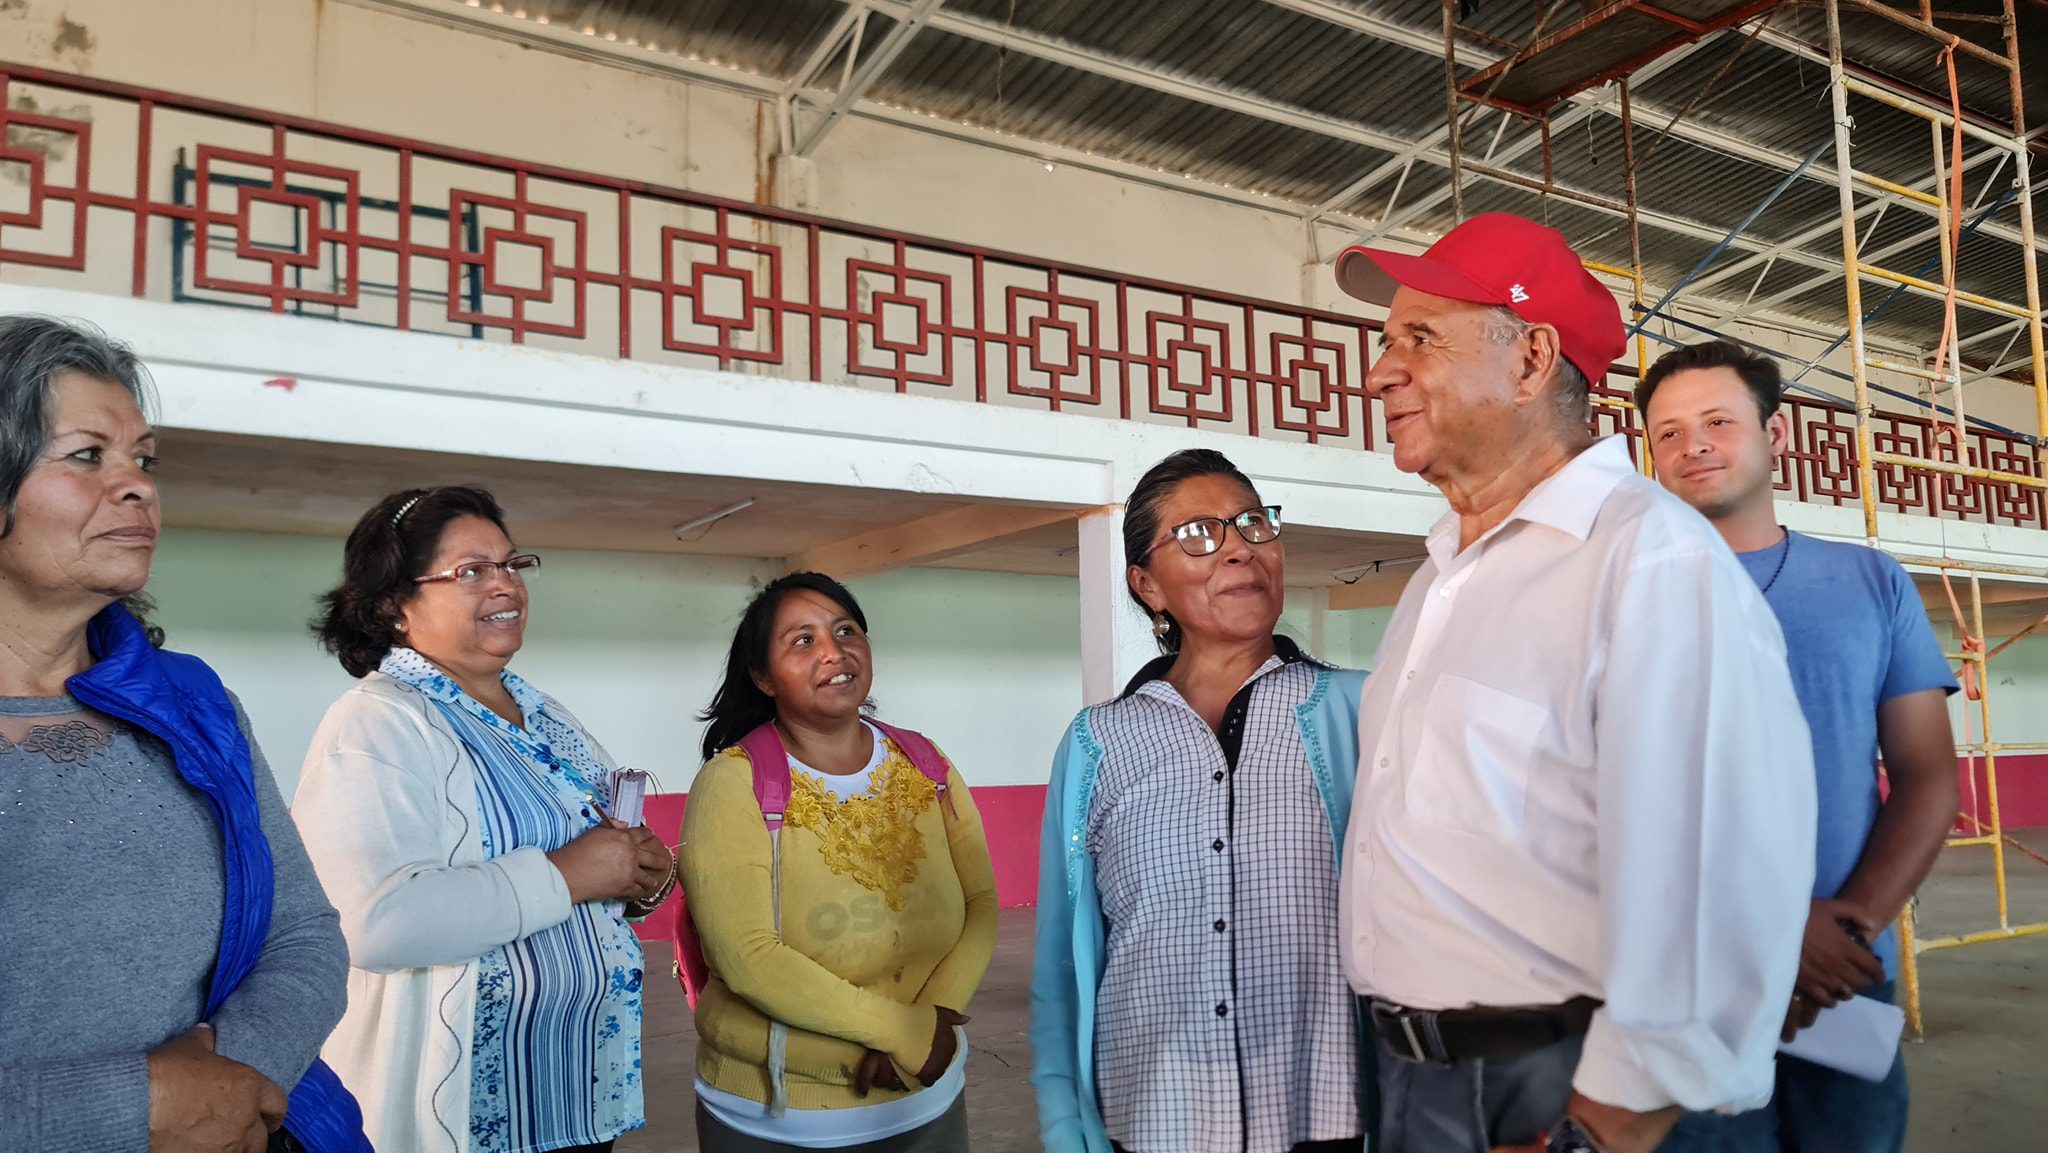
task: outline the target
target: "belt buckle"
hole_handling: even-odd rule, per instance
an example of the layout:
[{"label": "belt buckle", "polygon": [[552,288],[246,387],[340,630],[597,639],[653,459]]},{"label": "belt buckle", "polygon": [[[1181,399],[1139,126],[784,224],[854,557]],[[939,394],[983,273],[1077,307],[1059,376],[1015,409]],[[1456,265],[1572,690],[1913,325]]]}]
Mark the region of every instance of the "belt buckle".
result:
[{"label": "belt buckle", "polygon": [[[1434,1026],[1434,1014],[1413,1010],[1383,1002],[1373,1002],[1373,1012],[1378,1016],[1397,1022],[1408,1047],[1407,1054],[1395,1054],[1418,1063],[1435,1064],[1449,1064],[1447,1055],[1443,1049],[1440,1035]],[[1418,1029],[1418,1017],[1422,1021]]]}]

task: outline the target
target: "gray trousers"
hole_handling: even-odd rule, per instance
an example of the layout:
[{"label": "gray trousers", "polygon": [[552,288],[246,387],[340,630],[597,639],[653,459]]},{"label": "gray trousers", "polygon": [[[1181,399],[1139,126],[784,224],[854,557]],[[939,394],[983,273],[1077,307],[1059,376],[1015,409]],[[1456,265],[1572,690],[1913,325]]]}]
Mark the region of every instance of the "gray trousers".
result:
[{"label": "gray trousers", "polygon": [[[916,1129],[885,1139],[842,1147],[843,1153],[965,1153],[969,1148],[965,1095],[963,1091],[947,1112],[937,1119]],[[700,1153],[805,1153],[798,1147],[761,1139],[733,1131],[710,1114],[699,1101],[695,1111]]]},{"label": "gray trousers", "polygon": [[1573,1037],[1521,1056],[1504,1060],[1466,1060],[1447,1065],[1417,1062],[1397,1056],[1376,1038],[1381,1120],[1376,1153],[1488,1153],[1494,1146],[1542,1143],[1548,1130],[1563,1117],[1584,1038]]}]

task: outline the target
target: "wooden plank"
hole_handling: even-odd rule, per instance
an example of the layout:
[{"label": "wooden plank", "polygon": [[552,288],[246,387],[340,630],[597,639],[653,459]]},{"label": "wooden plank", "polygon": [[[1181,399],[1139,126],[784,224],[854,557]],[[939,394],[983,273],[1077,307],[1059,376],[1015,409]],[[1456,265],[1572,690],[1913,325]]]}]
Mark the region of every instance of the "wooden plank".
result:
[{"label": "wooden plank", "polygon": [[1077,517],[1082,510],[986,503],[966,506],[876,530],[819,547],[788,559],[792,571],[818,571],[845,580],[940,559],[994,540]]}]

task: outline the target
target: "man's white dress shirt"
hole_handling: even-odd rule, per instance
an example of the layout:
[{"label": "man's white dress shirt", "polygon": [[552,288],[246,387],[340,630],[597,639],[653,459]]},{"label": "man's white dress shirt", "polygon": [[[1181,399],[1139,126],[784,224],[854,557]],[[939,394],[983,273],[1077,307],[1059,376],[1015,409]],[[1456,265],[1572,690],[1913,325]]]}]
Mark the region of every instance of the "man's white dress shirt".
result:
[{"label": "man's white dress shirt", "polygon": [[1792,991],[1815,870],[1815,790],[1809,736],[1790,680],[1781,630],[1753,582],[1705,518],[1634,471],[1621,438],[1599,441],[1535,488],[1503,523],[1462,551],[1455,512],[1431,529],[1427,561],[1408,584],[1391,620],[1362,699],[1360,772],[1342,878],[1340,921],[1347,975],[1358,992],[1417,1009],[1556,1004],[1583,995],[1604,1001],[1589,1030],[1573,1087],[1598,1102],[1645,1112],[1675,1103],[1696,1110],[1760,1107],[1772,1093],[1774,1050]]}]

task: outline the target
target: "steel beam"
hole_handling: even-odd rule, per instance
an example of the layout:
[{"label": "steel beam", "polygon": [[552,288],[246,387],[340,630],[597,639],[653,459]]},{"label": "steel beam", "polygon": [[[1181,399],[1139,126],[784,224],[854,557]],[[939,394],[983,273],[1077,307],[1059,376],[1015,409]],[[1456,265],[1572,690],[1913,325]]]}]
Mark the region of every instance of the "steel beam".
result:
[{"label": "steel beam", "polygon": [[[849,50],[848,62],[851,72],[823,110],[824,118],[798,137],[795,151],[798,156],[811,157],[829,133],[865,96],[867,92],[933,17],[943,0],[917,0],[889,14],[896,23],[866,59],[858,59],[858,39]],[[855,0],[857,6],[868,7],[868,0]]]},{"label": "steel beam", "polygon": [[[1399,136],[1209,82],[1191,80],[1160,69],[1123,60],[1096,51],[1013,30],[994,21],[958,13],[940,12],[933,16],[929,24],[937,30],[1141,88],[1326,137],[1395,154],[1412,143]],[[894,18],[911,8],[900,0],[867,0],[875,11]]]},{"label": "steel beam", "polygon": [[[689,53],[610,40],[561,25],[549,25],[448,0],[338,0],[359,7],[432,22],[642,74],[701,84],[770,102],[789,96],[786,82],[696,57]],[[937,136],[1159,188],[1297,218],[1311,206],[1256,191],[1234,188],[1184,173],[1098,155],[1086,150],[1033,140],[867,98],[856,101],[849,111],[863,119],[905,127]],[[795,94],[811,104],[825,104],[836,94],[827,89],[808,88]],[[1355,228],[1370,222],[1341,212],[1331,217]]]},{"label": "steel beam", "polygon": [[[1448,156],[1361,125],[1334,125],[1325,117],[1241,93],[1222,92],[1162,72],[1014,32],[992,22],[945,11],[929,11],[927,24],[1155,90],[1329,136],[1447,168]],[[476,28],[579,55],[715,84],[769,100],[788,98],[782,82],[681,53],[642,48],[446,0],[346,0],[354,4]],[[1159,186],[1284,213],[1328,218],[1336,212],[1122,161],[902,109],[855,94],[843,111]],[[1713,242],[1725,234],[1721,229],[1668,214],[1646,211],[1638,214],[1644,225]],[[1596,114],[1613,113],[1610,93],[1598,92],[1575,96],[1572,109],[1551,121],[1555,133]],[[1353,13],[1332,23],[1409,46],[1421,43],[1383,20]],[[1373,226],[1371,236],[1382,237],[1450,198],[1446,190],[1428,195]],[[905,23],[926,0],[850,0]],[[1708,40],[1670,52],[1635,73],[1638,83],[1679,62]],[[1322,0],[1266,0],[1291,9],[1327,17],[1343,12]],[[1533,134],[1503,149],[1493,160],[1501,166],[1541,146]],[[844,94],[809,89],[794,97],[829,108]],[[1818,268],[1826,267],[1810,254],[1791,253],[1784,257]],[[1737,245],[1750,253],[1759,250],[1754,242]],[[1438,37],[1421,36],[1439,52]],[[1598,194],[1586,189],[1569,189],[1586,197]],[[1656,117],[1655,109],[1643,109],[1639,116]]]},{"label": "steel beam", "polygon": [[[1691,286],[1694,291],[1747,271],[1768,260],[1774,259],[1787,249],[1803,247],[1838,231],[1840,222],[1836,214],[1831,212],[1824,217],[1768,250],[1704,275]],[[2010,155],[1997,150],[1987,150],[1967,159],[1964,164],[1965,171],[1978,166],[1986,160],[1996,159],[2003,163]],[[1872,197],[1856,209],[1857,220],[1894,203],[1895,199]],[[1939,236],[1942,226],[1937,222],[1910,238],[1914,244]],[[1930,176],[1914,185],[1916,189],[1921,185],[1933,186],[1936,177]],[[1901,250],[1895,245],[1886,247],[1885,256]],[[1827,278],[1819,278],[1805,287],[1812,288]]]},{"label": "steel beam", "polygon": [[[1433,31],[1422,31],[1382,17],[1365,15],[1322,0],[1264,0],[1267,5],[1318,18],[1341,28],[1434,57],[1442,57],[1444,46],[1440,35]],[[1802,158],[1748,141],[1711,127],[1688,120],[1680,120],[1669,129],[1672,136],[1698,146],[1785,173],[1798,169]],[[1826,65],[1826,53],[1809,49],[1794,38],[1765,27],[1759,35],[1759,40]],[[1567,99],[1575,108],[1593,104],[1602,114],[1619,118],[1618,103],[1599,92],[1582,92]],[[1488,49],[1459,45],[1459,61],[1482,69],[1498,62],[1505,55]],[[1638,101],[1633,115],[1638,124],[1672,120],[1674,112]],[[1991,224],[1980,232],[2016,245],[2020,242],[2016,229]],[[1810,171],[1802,179],[1832,187],[1832,177]],[[1341,204],[1378,181],[1364,182],[1333,202]],[[1432,147],[1442,147],[1447,141],[1447,130],[1430,136]],[[1653,73],[1646,67],[1631,74],[1637,84]],[[1914,204],[1915,210],[1935,214],[1925,204]],[[1689,45],[1665,56],[1689,52],[1695,46]],[[1331,200],[1316,208],[1322,213]],[[1905,204],[1910,198],[1892,197]]]},{"label": "steel beam", "polygon": [[[1449,156],[1361,125],[1336,122],[1308,110],[1279,105],[1259,97],[1220,89],[1085,49],[1014,31],[992,21],[957,13],[937,12],[931,17],[931,27],[1151,90],[1340,139],[1390,153],[1380,168],[1411,157],[1441,168],[1449,167]],[[1670,214],[1645,209],[1638,212],[1638,220],[1656,229],[1710,241],[1721,241],[1726,230]],[[1450,188],[1429,194],[1380,221],[1369,234],[1377,240],[1451,198]],[[1590,94],[1552,122],[1552,134],[1561,132],[1600,111],[1615,98],[1608,92]],[[1611,217],[1627,215],[1594,191],[1558,184],[1558,194]],[[1678,64],[1707,42],[1699,41],[1669,53],[1636,71],[1636,84]],[[1494,156],[1496,169],[1540,147],[1541,135],[1531,133]],[[1475,168],[1473,177],[1508,186],[1525,187],[1528,181]],[[900,0],[867,0],[876,11],[893,17],[907,8]],[[1824,258],[1797,252],[1786,257],[1818,269],[1830,267]],[[1737,247],[1754,252],[1761,242],[1739,240]]]}]

